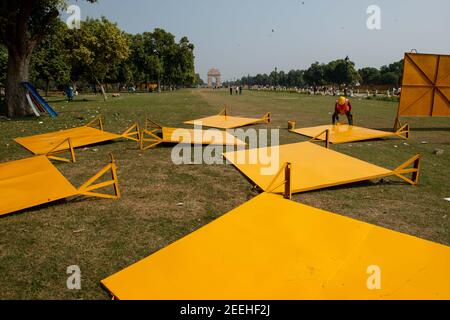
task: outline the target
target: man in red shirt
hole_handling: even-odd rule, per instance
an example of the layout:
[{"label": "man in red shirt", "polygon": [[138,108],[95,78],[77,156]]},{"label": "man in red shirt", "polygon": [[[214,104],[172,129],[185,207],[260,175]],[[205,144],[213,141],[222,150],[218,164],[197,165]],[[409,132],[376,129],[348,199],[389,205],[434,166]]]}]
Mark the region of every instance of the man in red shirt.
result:
[{"label": "man in red shirt", "polygon": [[332,120],[333,125],[335,125],[338,120],[339,122],[339,116],[342,115],[346,115],[348,119],[349,125],[353,125],[353,116],[351,112],[352,108],[350,100],[344,97],[340,97],[336,102],[335,107],[335,111],[333,115]]}]

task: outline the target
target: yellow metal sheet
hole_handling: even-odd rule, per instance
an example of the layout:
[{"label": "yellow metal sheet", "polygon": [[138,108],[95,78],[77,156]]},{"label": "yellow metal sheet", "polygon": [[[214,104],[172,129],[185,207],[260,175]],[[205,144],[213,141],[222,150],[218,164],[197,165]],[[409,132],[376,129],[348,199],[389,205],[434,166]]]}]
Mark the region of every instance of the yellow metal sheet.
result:
[{"label": "yellow metal sheet", "polygon": [[399,116],[450,116],[450,55],[419,54],[411,53],[405,53],[404,69],[401,98],[398,112]]},{"label": "yellow metal sheet", "polygon": [[[284,192],[284,186],[280,186],[274,190],[268,190],[283,165],[288,162],[292,164],[292,192],[297,193],[320,189],[393,175],[393,171],[380,167],[309,142],[284,145],[277,147],[271,147],[259,149],[254,149],[225,153],[224,157],[261,188],[262,190],[280,193]],[[281,183],[284,177],[280,176],[277,185]],[[267,163],[269,158],[272,158],[271,163]],[[270,167],[274,166],[275,170]],[[271,168],[270,172],[266,171]]]},{"label": "yellow metal sheet", "polygon": [[11,162],[0,163],[0,215],[6,214],[76,195],[78,193],[76,189],[56,168],[45,156],[39,156]]},{"label": "yellow metal sheet", "polygon": [[397,133],[393,132],[389,132],[348,125],[325,125],[321,126],[291,130],[293,132],[304,136],[311,137],[317,137],[317,139],[325,140],[325,133],[321,136],[317,136],[327,130],[329,130],[329,139],[331,143],[335,144],[339,144],[351,142],[361,141],[397,136]]},{"label": "yellow metal sheet", "polygon": [[237,117],[221,115],[213,116],[201,119],[190,121],[185,122],[185,124],[197,125],[201,125],[205,127],[209,127],[225,129],[230,129],[242,127],[262,122],[262,119],[258,119],[242,117]]},{"label": "yellow metal sheet", "polygon": [[[18,143],[34,154],[38,155],[42,155],[46,154],[64,141],[70,138],[74,148],[90,145],[121,138],[123,136],[90,127],[86,126],[65,130],[39,135],[13,139]],[[68,143],[62,145],[53,151],[60,151],[68,149]]]},{"label": "yellow metal sheet", "polygon": [[163,142],[170,143],[184,143],[189,144],[212,145],[225,145],[242,146],[246,146],[246,143],[225,131],[213,130],[187,129],[181,128],[168,128],[164,127],[162,130],[163,138]]},{"label": "yellow metal sheet", "polygon": [[[277,195],[264,193],[202,228],[147,258],[106,279],[101,282],[116,298],[126,300],[254,300],[355,299],[359,300],[378,299],[450,299],[450,251],[448,247],[423,240],[286,200]],[[370,276],[367,271],[371,265],[381,269],[381,290],[369,290],[367,284]]]}]

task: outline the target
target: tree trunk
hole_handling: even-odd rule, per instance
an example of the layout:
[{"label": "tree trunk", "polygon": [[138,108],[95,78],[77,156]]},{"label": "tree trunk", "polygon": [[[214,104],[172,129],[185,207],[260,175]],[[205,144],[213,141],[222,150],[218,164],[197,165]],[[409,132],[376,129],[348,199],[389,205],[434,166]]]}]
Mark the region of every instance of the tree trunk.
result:
[{"label": "tree trunk", "polygon": [[160,93],[161,93],[161,82],[160,75],[158,72],[157,85],[157,92]]},{"label": "tree trunk", "polygon": [[105,89],[103,85],[102,84],[98,84],[100,85],[101,92],[103,96],[104,101],[107,101],[107,97]]},{"label": "tree trunk", "polygon": [[50,96],[49,95],[50,80],[48,78],[46,81],[46,97]]},{"label": "tree trunk", "polygon": [[22,87],[21,82],[28,81],[30,56],[28,55],[19,55],[13,50],[9,50],[6,86],[6,94],[5,99],[7,116],[11,118],[33,115],[32,111],[26,100],[26,90]]}]

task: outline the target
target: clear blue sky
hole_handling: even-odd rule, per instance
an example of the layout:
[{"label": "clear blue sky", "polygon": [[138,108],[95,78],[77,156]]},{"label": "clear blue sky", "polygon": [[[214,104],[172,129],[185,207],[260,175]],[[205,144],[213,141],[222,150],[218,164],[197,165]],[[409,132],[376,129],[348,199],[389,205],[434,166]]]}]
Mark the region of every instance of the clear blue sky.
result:
[{"label": "clear blue sky", "polygon": [[[134,33],[150,31],[157,27],[161,27],[174,34],[178,39],[185,35],[195,44],[196,68],[204,80],[209,68],[216,67],[221,70],[224,80],[239,78],[243,75],[270,72],[276,67],[280,70],[301,69],[306,68],[315,61],[326,62],[349,55],[358,67],[371,66],[379,67],[401,59],[404,52],[414,48],[421,52],[450,54],[450,42],[448,38],[450,27],[450,0],[277,0],[230,0],[226,1],[202,0],[100,0],[98,4],[89,4],[85,1],[71,2],[80,5],[83,18],[104,16],[117,23],[125,32]],[[378,5],[381,9],[382,29],[378,31],[369,31],[366,26],[367,16],[366,11],[369,5]]]}]

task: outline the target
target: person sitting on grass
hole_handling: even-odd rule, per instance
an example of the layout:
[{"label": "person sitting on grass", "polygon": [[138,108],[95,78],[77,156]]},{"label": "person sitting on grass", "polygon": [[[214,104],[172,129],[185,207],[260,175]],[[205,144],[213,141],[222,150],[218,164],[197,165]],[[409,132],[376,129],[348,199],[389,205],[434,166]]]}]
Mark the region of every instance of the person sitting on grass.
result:
[{"label": "person sitting on grass", "polygon": [[349,125],[353,125],[353,116],[351,112],[352,108],[350,100],[346,98],[341,96],[336,102],[335,107],[335,111],[332,118],[332,124],[335,125],[339,120],[339,116],[341,115],[345,115],[347,116]]}]

